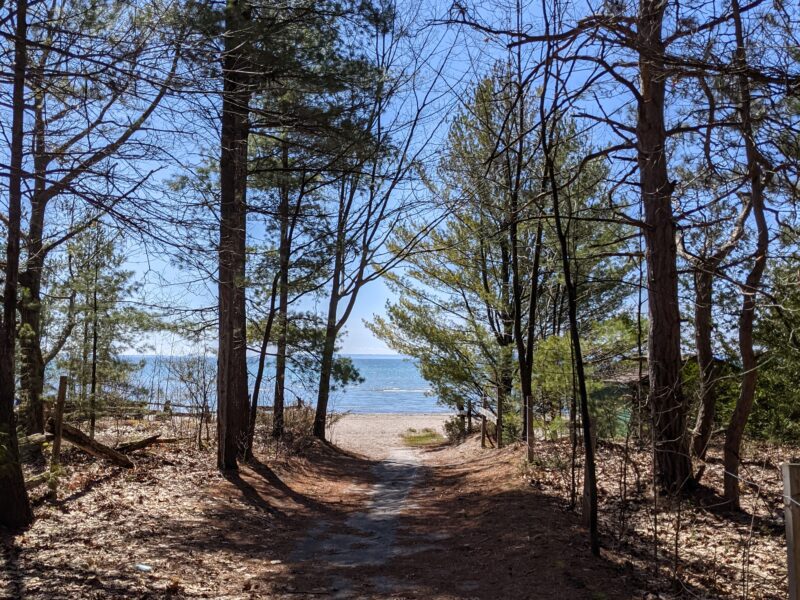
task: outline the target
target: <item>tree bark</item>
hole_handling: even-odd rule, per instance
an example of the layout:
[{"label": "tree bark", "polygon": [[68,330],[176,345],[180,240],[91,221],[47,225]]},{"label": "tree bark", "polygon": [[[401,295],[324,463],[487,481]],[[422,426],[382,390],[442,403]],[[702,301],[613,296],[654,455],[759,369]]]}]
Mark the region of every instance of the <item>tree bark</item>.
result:
[{"label": "tree bark", "polygon": [[253,451],[255,430],[257,415],[258,404],[265,366],[268,346],[271,338],[271,333],[274,321],[278,278],[276,276],[273,281],[270,298],[270,304],[269,311],[260,349],[258,364],[250,406],[248,429],[246,439],[245,460],[249,460],[253,458]]},{"label": "tree bark", "polygon": [[560,245],[567,300],[567,308],[579,396],[584,445],[584,492],[583,515],[590,532],[590,544],[592,553],[596,555],[600,553],[598,526],[597,488],[595,458],[591,419],[588,404],[588,395],[577,316],[577,295],[572,275],[566,235],[561,222],[556,178],[553,173],[554,168],[549,151],[545,150],[553,190],[555,223]]},{"label": "tree bark", "polygon": [[[332,374],[336,340],[338,332],[335,322],[331,322],[330,314],[326,325],[325,338],[322,353],[322,358],[320,370],[319,387],[313,432],[316,437],[322,440],[326,439],[327,412],[330,393],[330,383]],[[334,321],[336,317],[334,311],[333,315]],[[333,304],[333,296],[330,303]]]},{"label": "tree bark", "polygon": [[16,4],[16,38],[14,42],[14,56],[13,95],[8,204],[8,222],[6,242],[6,262],[2,320],[0,324],[0,491],[0,524],[11,529],[20,529],[28,526],[34,519],[25,485],[19,455],[14,407],[15,397],[15,363],[17,291],[20,253],[25,95],[25,82],[27,62],[27,0],[18,0]]},{"label": "tree bark", "polygon": [[732,11],[737,44],[734,60],[739,75],[738,79],[740,126],[745,146],[753,214],[757,229],[757,242],[753,265],[747,277],[742,296],[742,306],[739,319],[739,343],[743,372],[739,397],[727,428],[724,449],[724,495],[731,508],[739,509],[739,470],[741,445],[746,425],[754,402],[758,373],[758,366],[753,345],[753,333],[756,305],[756,297],[766,265],[769,242],[769,233],[765,215],[764,196],[764,181],[761,156],[756,145],[752,119],[750,82],[746,75],[747,61],[743,27],[738,0],[732,0]]},{"label": "tree bark", "polygon": [[98,270],[99,270],[97,253],[99,249],[96,246],[95,253],[94,278],[92,308],[92,362],[90,392],[90,432],[89,434],[92,439],[95,437],[97,402],[97,374],[98,358],[97,354],[98,348],[98,326],[99,322],[98,315]]},{"label": "tree bark", "polygon": [[248,397],[245,294],[247,150],[250,91],[248,81],[245,49],[245,26],[250,16],[250,8],[247,2],[240,0],[228,0],[225,12],[226,21],[224,38],[222,115],[221,120],[219,282],[219,338],[217,392],[218,430],[218,467],[223,470],[237,469],[237,457],[241,452],[245,433]]},{"label": "tree bark", "polygon": [[[552,196],[554,222],[559,243],[567,302],[567,309],[574,367],[578,386],[584,445],[584,487],[583,518],[589,530],[591,553],[599,557],[600,551],[598,524],[598,502],[595,457],[590,412],[588,404],[588,396],[577,313],[577,287],[573,279],[571,260],[567,240],[567,231],[562,224],[561,211],[560,190],[551,145],[558,135],[558,123],[553,121],[558,114],[554,110],[549,116],[545,106],[545,93],[540,96],[540,120],[542,124],[541,141],[545,164],[545,177]],[[548,41],[547,52],[547,67],[544,74],[543,90],[547,91],[550,75],[552,46]],[[557,105],[558,87],[552,104]],[[567,200],[570,219],[572,214],[572,208]]]},{"label": "tree bark", "polygon": [[639,49],[639,68],[641,84],[636,131],[638,144],[638,160],[645,225],[644,234],[647,254],[648,302],[650,326],[648,342],[649,380],[650,384],[649,401],[653,423],[657,479],[663,489],[674,493],[691,481],[692,475],[686,427],[687,407],[682,389],[681,376],[680,315],[678,297],[677,254],[674,217],[671,199],[674,185],[668,178],[667,158],[665,153],[667,137],[664,120],[666,75],[663,56],[662,28],[666,4],[657,0],[643,0],[640,4],[638,39]]},{"label": "tree bark", "polygon": [[523,308],[516,219],[512,224],[511,238],[512,246],[512,266],[514,309],[514,336],[516,344],[518,366],[520,379],[520,388],[523,400],[523,435],[527,448],[527,457],[530,462],[533,458],[533,417],[532,392],[533,350],[538,298],[539,276],[543,228],[541,219],[538,224],[535,244],[527,311],[527,321],[523,331],[523,321],[522,316]]},{"label": "tree bark", "polygon": [[[695,294],[694,320],[695,324],[695,339],[700,382],[700,399],[696,423],[693,433],[693,455],[701,461],[705,459],[707,449],[711,436],[715,416],[716,398],[716,380],[717,376],[712,347],[712,315],[713,273],[698,267],[694,272]],[[703,472],[698,471],[695,477],[698,481]]]},{"label": "tree bark", "polygon": [[289,188],[288,179],[289,175],[288,144],[284,139],[282,143],[282,161],[285,179],[281,186],[281,195],[278,213],[280,222],[279,266],[279,282],[278,287],[279,297],[277,314],[279,331],[276,352],[276,370],[273,415],[273,425],[272,436],[280,439],[284,433],[285,381],[287,353],[288,313],[289,274],[292,236],[290,224],[289,205]]},{"label": "tree bark", "polygon": [[[313,430],[315,437],[322,440],[326,438],[327,412],[330,393],[330,381],[332,373],[336,341],[339,329],[338,309],[340,298],[341,281],[345,258],[345,230],[350,203],[345,202],[344,188],[339,197],[339,216],[337,222],[337,228],[334,253],[334,261],[324,343],[322,353],[317,403]],[[353,294],[358,292],[354,289]]]},{"label": "tree bark", "polygon": [[45,180],[46,161],[44,143],[44,131],[43,100],[41,92],[37,92],[35,96],[34,153],[34,172],[36,176],[31,204],[27,242],[27,261],[25,270],[20,273],[20,286],[24,291],[19,303],[20,325],[19,343],[20,349],[20,385],[23,404],[20,411],[21,421],[28,435],[44,432],[44,413],[42,401],[45,364],[41,348],[41,312],[42,308],[41,287],[44,263],[43,237],[46,200],[42,196]]}]

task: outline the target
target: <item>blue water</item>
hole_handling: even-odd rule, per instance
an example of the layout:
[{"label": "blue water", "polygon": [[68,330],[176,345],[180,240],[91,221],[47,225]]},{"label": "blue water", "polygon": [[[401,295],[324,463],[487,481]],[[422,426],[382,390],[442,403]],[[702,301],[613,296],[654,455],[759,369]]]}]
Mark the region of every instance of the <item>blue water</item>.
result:
[{"label": "blue water", "polygon": [[[440,405],[430,391],[430,386],[420,375],[416,365],[412,359],[390,356],[360,355],[349,355],[364,381],[332,392],[329,401],[329,411],[334,412],[373,413],[444,413],[453,412],[450,408]],[[170,364],[184,359],[161,356],[125,357],[130,360],[142,360],[145,366],[135,377],[137,385],[147,389],[148,401],[157,403],[167,398],[174,404],[179,404],[186,396],[186,389]],[[287,402],[293,404],[300,400],[307,404],[316,404],[316,383],[315,379],[305,380],[290,371],[287,376]],[[260,396],[260,404],[267,405],[272,403],[274,385],[272,363],[268,360]],[[253,356],[248,362],[250,373],[250,391],[252,391],[257,362]],[[208,358],[209,372],[213,372],[214,358]],[[214,386],[210,385],[210,390],[213,404]]]}]

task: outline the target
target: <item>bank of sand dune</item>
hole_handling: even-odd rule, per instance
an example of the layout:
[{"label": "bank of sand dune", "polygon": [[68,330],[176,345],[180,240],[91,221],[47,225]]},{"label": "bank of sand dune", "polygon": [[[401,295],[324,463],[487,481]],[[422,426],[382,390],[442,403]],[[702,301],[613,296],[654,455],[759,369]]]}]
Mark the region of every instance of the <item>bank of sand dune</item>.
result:
[{"label": "bank of sand dune", "polygon": [[409,414],[395,413],[391,414],[348,414],[340,418],[329,428],[329,440],[338,447],[374,459],[381,460],[387,457],[391,448],[402,445],[401,435],[410,429],[420,430],[428,428],[444,435],[443,425],[450,415],[441,413]]}]

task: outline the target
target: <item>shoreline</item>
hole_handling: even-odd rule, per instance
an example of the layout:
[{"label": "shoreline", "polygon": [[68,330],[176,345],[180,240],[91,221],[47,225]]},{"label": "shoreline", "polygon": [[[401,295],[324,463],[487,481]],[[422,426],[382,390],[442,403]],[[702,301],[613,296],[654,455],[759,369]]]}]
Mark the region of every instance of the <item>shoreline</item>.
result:
[{"label": "shoreline", "polygon": [[452,413],[339,413],[341,416],[328,426],[328,438],[331,443],[345,450],[359,454],[372,459],[382,460],[390,455],[392,448],[403,447],[401,435],[411,429],[420,430],[428,428],[444,435],[444,423],[455,415]]}]

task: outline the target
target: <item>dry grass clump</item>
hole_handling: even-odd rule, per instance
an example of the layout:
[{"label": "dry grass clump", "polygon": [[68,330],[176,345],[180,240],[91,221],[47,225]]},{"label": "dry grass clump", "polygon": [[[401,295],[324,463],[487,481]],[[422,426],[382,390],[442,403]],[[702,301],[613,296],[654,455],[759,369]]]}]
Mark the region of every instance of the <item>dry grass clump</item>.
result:
[{"label": "dry grass clump", "polygon": [[445,438],[440,434],[430,428],[425,428],[420,431],[410,427],[401,437],[405,445],[413,447],[427,447],[441,444],[445,442]]}]

